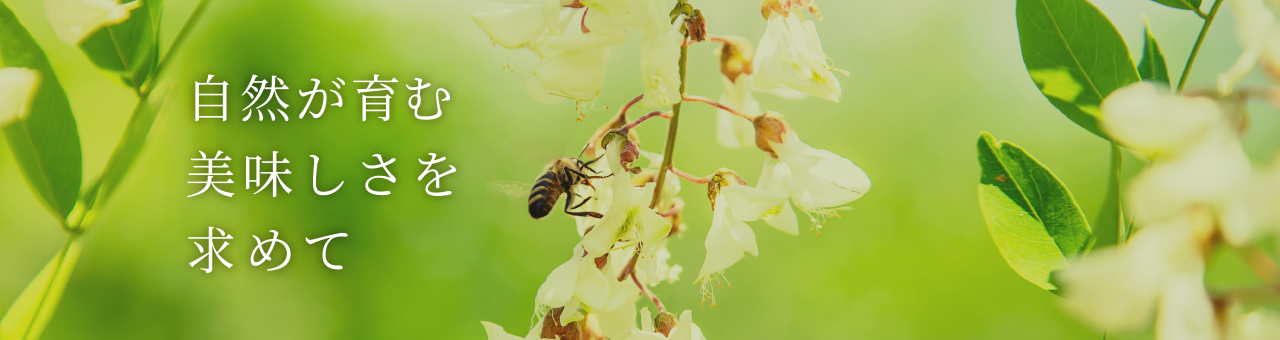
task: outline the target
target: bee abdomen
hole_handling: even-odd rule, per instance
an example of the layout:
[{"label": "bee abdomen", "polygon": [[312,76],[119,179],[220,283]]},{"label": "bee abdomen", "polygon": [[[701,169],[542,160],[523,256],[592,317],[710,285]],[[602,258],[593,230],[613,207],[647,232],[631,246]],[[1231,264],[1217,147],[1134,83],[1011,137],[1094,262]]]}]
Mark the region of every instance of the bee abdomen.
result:
[{"label": "bee abdomen", "polygon": [[561,193],[557,186],[557,181],[553,172],[547,172],[535,182],[529,196],[528,205],[528,209],[531,217],[538,219],[547,216],[553,208]]}]

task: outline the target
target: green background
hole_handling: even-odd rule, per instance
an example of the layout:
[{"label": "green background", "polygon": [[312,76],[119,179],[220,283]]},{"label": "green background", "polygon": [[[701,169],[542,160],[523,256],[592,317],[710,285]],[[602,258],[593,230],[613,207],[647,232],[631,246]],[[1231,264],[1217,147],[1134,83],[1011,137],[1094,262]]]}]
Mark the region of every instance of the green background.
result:
[{"label": "green background", "polygon": [[[495,322],[522,336],[533,307],[533,295],[548,273],[568,258],[576,237],[571,220],[559,213],[538,222],[527,217],[523,199],[491,190],[487,184],[498,179],[531,182],[550,158],[575,155],[592,131],[624,102],[640,92],[637,39],[612,50],[605,91],[584,122],[577,122],[572,102],[544,106],[527,97],[523,77],[537,57],[527,51],[510,52],[491,43],[469,16],[510,6],[482,1],[277,1],[215,0],[168,79],[177,84],[142,157],[86,238],[84,252],[44,339],[339,339],[484,338],[480,320]],[[826,19],[817,24],[825,49],[838,67],[850,71],[840,104],[812,98],[793,102],[758,93],[763,108],[781,112],[809,144],[848,157],[870,174],[874,188],[818,236],[789,236],[755,223],[761,256],[746,258],[727,272],[734,288],[717,290],[719,308],[699,307],[700,294],[691,282],[701,264],[710,212],[700,185],[684,185],[689,231],[669,244],[675,263],[686,267],[681,281],[653,289],[672,310],[692,309],[703,332],[711,339],[831,338],[904,339],[1094,339],[1101,337],[1059,309],[1058,298],[1022,280],[1005,264],[988,235],[976,201],[977,164],[974,144],[981,129],[1023,146],[1063,178],[1090,217],[1097,210],[1106,184],[1108,144],[1065,119],[1036,89],[1021,62],[1012,1],[827,1],[818,2]],[[61,43],[50,30],[41,1],[8,2],[46,51],[70,97],[81,130],[86,180],[96,177],[119,136],[133,105],[132,92],[101,76],[77,49]],[[0,148],[0,306],[8,306],[61,245],[65,236],[28,190],[6,147]],[[1100,0],[1095,3],[1116,23],[1133,53],[1140,53],[1144,14],[1149,16],[1176,80],[1202,21],[1196,15],[1141,0]],[[675,161],[682,169],[700,175],[728,166],[755,182],[763,155],[755,149],[727,150],[715,144],[713,108],[692,103],[683,115]],[[1208,88],[1239,54],[1231,13],[1224,8],[1192,73],[1189,88]],[[285,78],[291,121],[240,121],[249,98],[239,96],[252,74]],[[755,1],[694,1],[707,16],[710,33],[741,35],[757,43],[765,25]],[[192,198],[191,157],[220,150],[233,157],[234,198],[208,193]],[[291,161],[285,182],[294,192],[275,198],[244,189],[244,158],[276,152]],[[358,83],[375,75],[399,79],[391,121],[360,121]],[[229,121],[193,121],[192,85],[211,74],[230,83]],[[405,84],[416,77],[453,93],[442,119],[418,122],[408,111]],[[187,237],[203,236],[208,225],[221,228],[236,237],[223,254],[235,267],[207,274],[186,264],[200,255]],[[712,43],[690,47],[689,93],[718,98],[721,87]],[[1280,143],[1275,110],[1257,104],[1246,146],[1257,163],[1267,163]],[[321,119],[297,119],[312,78],[328,81],[343,78],[344,108],[330,107]],[[276,229],[293,250],[290,265],[274,273],[248,264],[253,235],[268,237]],[[452,197],[429,197],[416,177],[428,152],[438,153],[459,170],[441,181]],[[363,191],[364,180],[382,172],[363,168],[374,153],[394,159],[395,184],[375,183],[393,194],[378,198]],[[1218,261],[1208,280],[1217,286],[1254,282],[1229,255]],[[168,1],[161,38],[170,41],[195,1]],[[311,192],[311,154],[321,156],[320,183],[346,182],[338,193],[324,198]],[[340,232],[351,234],[330,244],[329,259],[346,269],[327,270],[320,261],[320,246],[302,240]],[[660,151],[666,123],[641,126],[642,148]],[[1135,174],[1137,161],[1129,156],[1126,174]]]}]

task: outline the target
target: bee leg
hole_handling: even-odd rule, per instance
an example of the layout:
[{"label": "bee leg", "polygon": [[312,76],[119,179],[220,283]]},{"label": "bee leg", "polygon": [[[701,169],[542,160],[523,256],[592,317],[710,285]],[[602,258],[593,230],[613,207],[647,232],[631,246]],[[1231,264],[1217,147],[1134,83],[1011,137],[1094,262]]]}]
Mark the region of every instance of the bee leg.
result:
[{"label": "bee leg", "polygon": [[577,209],[587,203],[591,198],[592,197],[585,197],[582,201],[575,205],[571,208],[568,207],[568,204],[566,204],[566,211],[570,209]]},{"label": "bee leg", "polygon": [[[576,209],[582,206],[587,203],[590,199],[590,197],[587,197],[577,204],[573,205],[573,199],[574,195],[569,195],[571,196],[566,196],[566,202],[564,212],[570,215],[582,217],[586,217],[601,218],[603,215],[595,212],[586,211],[582,212],[571,211],[571,209]],[[570,207],[572,205],[574,206]]]},{"label": "bee leg", "polygon": [[601,218],[604,216],[601,214],[596,212],[592,212],[588,211],[578,212],[566,211],[567,214],[575,216],[584,217]]}]

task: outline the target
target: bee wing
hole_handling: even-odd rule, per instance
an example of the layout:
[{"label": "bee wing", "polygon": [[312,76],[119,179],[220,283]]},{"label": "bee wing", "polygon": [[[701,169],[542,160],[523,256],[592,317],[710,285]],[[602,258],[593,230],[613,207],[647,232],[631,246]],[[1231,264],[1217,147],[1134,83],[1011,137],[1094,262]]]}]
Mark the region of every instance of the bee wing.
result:
[{"label": "bee wing", "polygon": [[510,180],[495,180],[487,183],[490,188],[498,192],[517,198],[524,198],[529,196],[532,185],[527,183]]}]

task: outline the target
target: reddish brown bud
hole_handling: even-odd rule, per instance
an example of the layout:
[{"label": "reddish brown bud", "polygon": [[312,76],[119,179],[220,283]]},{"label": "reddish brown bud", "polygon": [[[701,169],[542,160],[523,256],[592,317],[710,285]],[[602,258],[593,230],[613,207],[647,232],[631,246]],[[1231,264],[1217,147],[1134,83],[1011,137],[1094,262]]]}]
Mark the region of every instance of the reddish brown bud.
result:
[{"label": "reddish brown bud", "polygon": [[633,163],[640,157],[638,145],[628,139],[624,144],[620,156],[620,164],[631,172],[634,173],[638,173],[639,169],[633,166]]},{"label": "reddish brown bud", "polygon": [[768,142],[781,143],[785,140],[785,134],[790,130],[788,126],[776,112],[769,111],[756,117],[753,121],[756,131],[756,145],[762,150],[768,152],[776,158],[776,154]]},{"label": "reddish brown bud", "polygon": [[687,36],[691,41],[700,42],[707,40],[707,27],[705,18],[700,10],[694,9],[692,15],[686,18]]},{"label": "reddish brown bud", "polygon": [[669,337],[672,330],[678,326],[678,320],[674,314],[666,311],[661,311],[654,318],[654,325],[655,331]]},{"label": "reddish brown bud", "polygon": [[714,38],[724,44],[718,52],[720,59],[720,65],[721,73],[731,80],[731,82],[735,82],[740,75],[745,74],[749,75],[754,73],[753,64],[754,50],[750,42],[744,38],[736,36],[722,36]]}]

